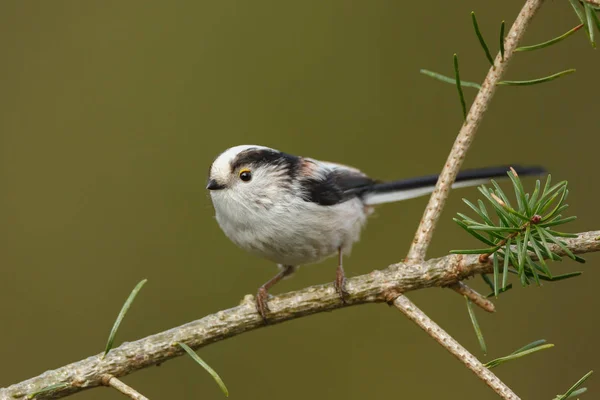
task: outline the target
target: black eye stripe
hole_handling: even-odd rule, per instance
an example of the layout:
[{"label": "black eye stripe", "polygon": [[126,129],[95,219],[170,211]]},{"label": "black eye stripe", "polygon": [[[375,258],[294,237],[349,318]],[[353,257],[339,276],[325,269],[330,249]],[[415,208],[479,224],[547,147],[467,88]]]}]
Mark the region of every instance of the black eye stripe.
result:
[{"label": "black eye stripe", "polygon": [[282,167],[287,170],[290,176],[295,176],[301,165],[301,158],[299,157],[270,149],[263,149],[251,148],[239,153],[237,157],[232,161],[230,166],[232,172],[243,166],[247,166],[257,168],[264,166],[275,166]]}]

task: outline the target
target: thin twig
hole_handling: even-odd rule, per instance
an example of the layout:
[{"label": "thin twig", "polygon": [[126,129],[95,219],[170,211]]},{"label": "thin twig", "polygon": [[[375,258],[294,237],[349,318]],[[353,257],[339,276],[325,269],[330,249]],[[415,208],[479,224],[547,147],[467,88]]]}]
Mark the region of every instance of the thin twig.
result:
[{"label": "thin twig", "polygon": [[[0,400],[23,400],[27,395],[53,385],[58,386],[46,395],[42,392],[36,399],[60,398],[83,390],[101,385],[104,375],[124,376],[143,368],[159,364],[186,353],[175,343],[184,342],[194,349],[265,326],[261,317],[256,311],[253,295],[248,295],[239,306],[213,314],[178,327],[114,348],[102,360],[102,353],[42,374],[30,379],[0,390]],[[346,284],[348,304],[343,304],[332,284],[315,286],[269,298],[269,320],[274,324],[313,314],[359,304],[389,301],[389,293],[402,293],[430,287],[446,287],[476,274],[492,272],[492,262],[480,263],[478,255],[450,255],[418,264],[394,264],[383,270],[376,270],[364,275],[348,279]],[[564,240],[569,250],[578,254],[600,251],[600,231],[580,233],[577,238]],[[551,245],[552,251],[563,256],[565,251],[555,245]]]},{"label": "thin twig", "polygon": [[462,295],[468,298],[475,304],[484,310],[491,313],[495,312],[495,305],[489,300],[462,282],[458,282],[450,287],[450,288]]},{"label": "thin twig", "polygon": [[474,101],[457,137],[426,208],[406,260],[412,262],[420,262],[425,259],[427,249],[431,241],[434,230],[449,194],[449,190],[456,177],[477,130],[492,98],[498,83],[504,74],[507,66],[513,55],[531,20],[542,4],[544,0],[528,0],[525,4],[506,37],[505,42],[504,59],[499,53],[496,57],[494,64],[490,69]]},{"label": "thin twig", "polygon": [[520,398],[492,372],[487,368],[474,356],[426,315],[418,308],[405,296],[401,295],[394,300],[393,305],[424,330],[440,344],[461,361],[501,397],[508,400],[517,400]]},{"label": "thin twig", "polygon": [[109,386],[117,390],[123,394],[135,400],[150,400],[138,392],[134,389],[124,383],[117,378],[111,375],[105,375],[102,379],[102,385]]}]

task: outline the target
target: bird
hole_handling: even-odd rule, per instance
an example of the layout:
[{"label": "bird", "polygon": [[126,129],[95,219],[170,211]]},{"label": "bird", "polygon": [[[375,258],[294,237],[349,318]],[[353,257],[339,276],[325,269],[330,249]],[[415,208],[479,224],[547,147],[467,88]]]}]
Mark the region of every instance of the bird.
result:
[{"label": "bird", "polygon": [[[354,167],[290,154],[269,147],[257,145],[239,145],[227,149],[218,155],[209,168],[207,185],[215,212],[217,223],[228,238],[239,247],[277,264],[279,271],[274,277],[259,287],[255,300],[257,311],[264,321],[268,322],[268,291],[281,280],[293,274],[300,265],[313,264],[337,254],[337,266],[334,285],[343,303],[347,295],[345,288],[345,276],[342,259],[351,252],[353,244],[359,241],[361,232],[375,205],[419,197],[432,192],[438,179],[438,174],[385,182],[373,179]],[[507,177],[508,165],[465,170],[457,175],[453,188],[479,185],[493,178]],[[545,169],[537,166],[528,167],[512,166],[519,175],[540,175]]]}]

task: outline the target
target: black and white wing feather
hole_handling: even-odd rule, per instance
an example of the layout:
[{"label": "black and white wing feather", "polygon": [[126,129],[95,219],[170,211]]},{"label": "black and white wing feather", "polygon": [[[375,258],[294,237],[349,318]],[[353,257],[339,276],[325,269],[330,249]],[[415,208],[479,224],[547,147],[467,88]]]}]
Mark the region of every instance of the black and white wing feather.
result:
[{"label": "black and white wing feather", "polygon": [[306,160],[309,162],[314,162],[316,167],[315,174],[310,177],[302,180],[301,185],[305,200],[326,206],[335,205],[344,202],[361,195],[371,189],[377,182],[360,171],[356,169],[336,164],[323,162],[315,162],[311,160]]},{"label": "black and white wing feather", "polygon": [[[438,175],[431,175],[389,182],[381,182],[370,178],[359,170],[346,166],[330,163],[316,162],[318,166],[318,173],[309,178],[302,179],[301,185],[305,200],[316,203],[320,205],[329,206],[341,203],[357,197],[361,198],[365,205],[373,205],[404,200],[430,194],[434,189],[438,179]],[[492,178],[506,178],[509,166],[494,167],[466,170],[459,173],[452,188],[475,186],[488,182]],[[545,169],[541,167],[525,167],[515,166],[513,167],[520,176],[544,174]]]}]

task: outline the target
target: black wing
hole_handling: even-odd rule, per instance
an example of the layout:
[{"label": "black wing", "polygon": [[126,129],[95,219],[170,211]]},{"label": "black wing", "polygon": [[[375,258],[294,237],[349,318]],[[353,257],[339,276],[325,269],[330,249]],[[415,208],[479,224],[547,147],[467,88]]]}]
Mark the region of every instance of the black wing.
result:
[{"label": "black wing", "polygon": [[358,171],[337,168],[329,171],[325,176],[320,179],[307,179],[301,183],[305,193],[304,200],[327,206],[341,203],[358,196],[369,189],[377,182]]}]

